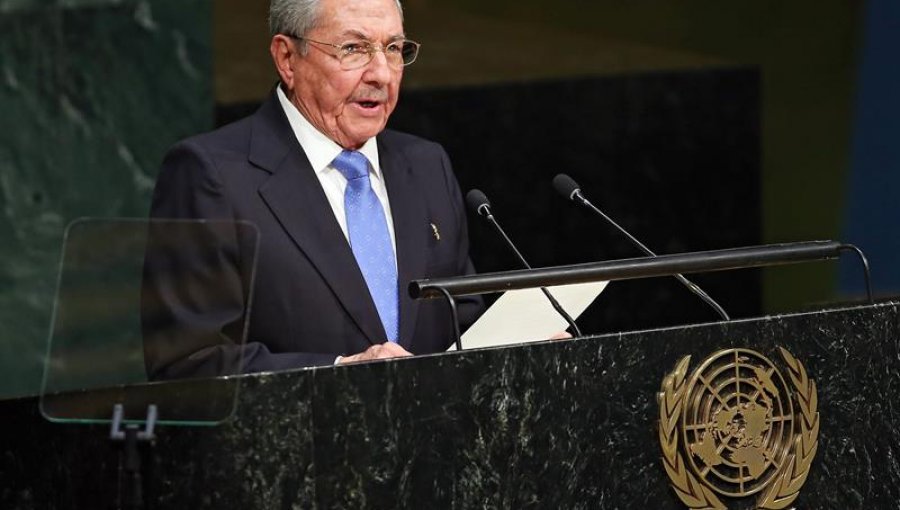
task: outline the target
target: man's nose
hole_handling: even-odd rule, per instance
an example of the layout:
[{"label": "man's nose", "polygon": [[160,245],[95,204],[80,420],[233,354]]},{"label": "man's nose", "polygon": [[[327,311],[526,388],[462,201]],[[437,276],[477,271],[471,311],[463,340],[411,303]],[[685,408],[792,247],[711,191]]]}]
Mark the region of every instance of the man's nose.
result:
[{"label": "man's nose", "polygon": [[366,71],[363,77],[365,81],[383,84],[387,83],[392,78],[392,69],[387,60],[386,54],[382,51],[375,51],[370,62],[366,65]]}]

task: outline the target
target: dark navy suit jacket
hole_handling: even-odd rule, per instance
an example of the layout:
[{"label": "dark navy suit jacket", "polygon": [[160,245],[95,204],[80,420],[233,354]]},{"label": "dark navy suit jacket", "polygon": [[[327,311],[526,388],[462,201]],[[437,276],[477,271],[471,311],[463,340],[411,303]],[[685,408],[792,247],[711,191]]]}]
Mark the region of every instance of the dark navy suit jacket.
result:
[{"label": "dark navy suit jacket", "polygon": [[[258,228],[258,251],[246,343],[240,344],[245,322],[244,306],[250,294],[247,266],[253,243],[234,236],[211,235],[223,255],[189,261],[170,246],[154,250],[152,240],[145,259],[143,320],[146,368],[152,379],[232,373],[242,357],[244,373],[333,364],[336,355],[351,355],[385,340],[386,335],[359,268],[317,178],[274,93],[254,115],[220,129],[179,142],[166,156],[154,192],[151,217],[249,222]],[[376,138],[394,223],[400,291],[400,344],[414,354],[439,353],[451,344],[452,331],[447,304],[440,300],[414,301],[407,295],[407,282],[419,278],[471,274],[465,213],[459,189],[446,153],[438,144],[387,129]],[[460,320],[464,328],[477,318],[484,305],[479,298],[459,300]],[[171,278],[171,268],[182,262],[179,278]],[[204,279],[218,290],[202,290]]]}]

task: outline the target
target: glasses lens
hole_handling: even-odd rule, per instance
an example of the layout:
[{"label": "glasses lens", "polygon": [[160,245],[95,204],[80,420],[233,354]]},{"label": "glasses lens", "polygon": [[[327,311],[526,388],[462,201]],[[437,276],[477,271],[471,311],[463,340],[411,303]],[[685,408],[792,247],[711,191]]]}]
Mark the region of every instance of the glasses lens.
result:
[{"label": "glasses lens", "polygon": [[341,63],[342,67],[349,70],[364,66],[371,60],[371,54],[367,53],[352,53],[342,56]]},{"label": "glasses lens", "polygon": [[408,65],[412,63],[416,60],[419,48],[419,44],[412,41],[403,41],[401,52],[402,59],[403,65]]},{"label": "glasses lens", "polygon": [[410,64],[415,61],[418,53],[419,44],[408,40],[403,40],[388,45],[382,48],[363,42],[346,43],[341,46],[340,57],[341,67],[346,70],[352,70],[367,65],[372,59],[375,52],[382,51],[389,65],[399,67]]},{"label": "glasses lens", "polygon": [[346,69],[351,69],[364,66],[371,60],[372,48],[370,44],[360,41],[354,41],[343,44],[340,50],[342,66]]}]

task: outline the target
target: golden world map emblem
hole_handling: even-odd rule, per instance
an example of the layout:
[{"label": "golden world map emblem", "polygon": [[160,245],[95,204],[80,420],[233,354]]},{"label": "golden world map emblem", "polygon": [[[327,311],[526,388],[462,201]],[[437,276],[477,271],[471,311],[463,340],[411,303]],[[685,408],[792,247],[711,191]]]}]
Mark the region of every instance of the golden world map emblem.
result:
[{"label": "golden world map emblem", "polygon": [[707,358],[688,375],[691,356],[684,356],[664,380],[659,395],[659,435],[664,466],[676,494],[688,508],[724,510],[728,508],[723,501],[757,495],[756,508],[770,510],[784,509],[793,503],[806,480],[818,446],[819,417],[815,382],[809,378],[804,366],[785,349],[779,348],[783,371],[765,356],[750,349],[730,349],[717,352]]}]

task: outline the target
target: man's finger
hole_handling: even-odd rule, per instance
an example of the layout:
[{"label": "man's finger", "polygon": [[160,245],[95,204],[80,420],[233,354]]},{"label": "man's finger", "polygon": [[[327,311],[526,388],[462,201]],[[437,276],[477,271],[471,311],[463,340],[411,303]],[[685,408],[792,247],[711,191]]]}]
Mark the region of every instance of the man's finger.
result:
[{"label": "man's finger", "polygon": [[381,346],[376,344],[369,347],[363,352],[348,356],[342,357],[339,362],[341,364],[358,362],[377,359],[380,357],[379,354],[382,349]]},{"label": "man's finger", "polygon": [[384,347],[380,344],[375,344],[366,349],[363,354],[369,359],[378,359],[381,355]]},{"label": "man's finger", "polygon": [[388,343],[381,344],[382,350],[386,357],[411,356],[412,354],[398,344],[390,342],[386,342]]},{"label": "man's finger", "polygon": [[387,359],[397,357],[412,356],[412,354],[397,344],[388,342],[383,344],[376,344],[369,347],[361,353],[349,356],[342,357],[339,363],[349,363],[381,359]]}]

